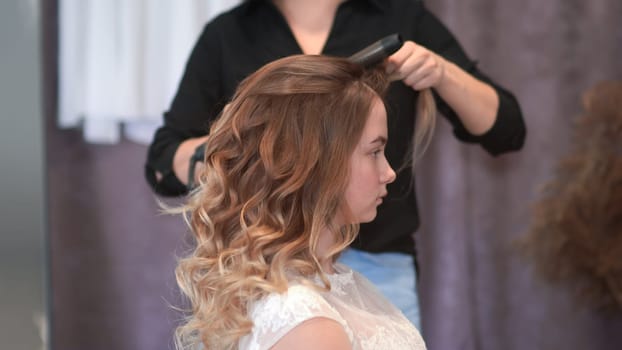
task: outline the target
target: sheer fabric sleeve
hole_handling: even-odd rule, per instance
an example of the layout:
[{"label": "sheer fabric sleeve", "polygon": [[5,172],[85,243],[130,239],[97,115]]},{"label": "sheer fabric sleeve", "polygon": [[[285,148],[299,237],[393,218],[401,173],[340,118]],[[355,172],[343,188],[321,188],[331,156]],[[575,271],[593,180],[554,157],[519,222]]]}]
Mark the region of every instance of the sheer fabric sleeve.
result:
[{"label": "sheer fabric sleeve", "polygon": [[297,285],[289,288],[285,294],[271,294],[254,304],[249,311],[250,317],[254,324],[252,332],[240,340],[239,350],[268,350],[285,335],[303,322],[314,318],[321,317],[334,320],[343,326],[351,342],[353,338],[352,332],[348,327],[345,321],[333,307],[317,292],[310,287]]}]

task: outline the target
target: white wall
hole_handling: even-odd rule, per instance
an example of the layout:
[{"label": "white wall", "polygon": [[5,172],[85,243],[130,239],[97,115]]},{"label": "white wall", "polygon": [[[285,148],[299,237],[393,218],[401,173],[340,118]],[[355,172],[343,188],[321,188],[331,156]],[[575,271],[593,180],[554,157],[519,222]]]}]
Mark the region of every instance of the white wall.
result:
[{"label": "white wall", "polygon": [[0,4],[0,206],[0,348],[5,349],[45,349],[36,323],[41,321],[46,308],[45,236],[43,130],[40,56],[40,2],[35,0],[2,0]]}]

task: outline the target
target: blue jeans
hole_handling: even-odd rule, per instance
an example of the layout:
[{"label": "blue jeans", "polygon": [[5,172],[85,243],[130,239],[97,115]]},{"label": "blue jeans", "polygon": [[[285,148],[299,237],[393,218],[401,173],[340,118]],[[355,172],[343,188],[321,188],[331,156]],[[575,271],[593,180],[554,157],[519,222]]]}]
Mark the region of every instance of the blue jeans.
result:
[{"label": "blue jeans", "polygon": [[418,330],[421,330],[420,314],[416,281],[416,273],[412,256],[401,253],[370,253],[350,248],[343,252],[338,262],[347,266],[360,273],[368,279],[377,287],[380,292],[402,311],[407,318],[413,323]]}]

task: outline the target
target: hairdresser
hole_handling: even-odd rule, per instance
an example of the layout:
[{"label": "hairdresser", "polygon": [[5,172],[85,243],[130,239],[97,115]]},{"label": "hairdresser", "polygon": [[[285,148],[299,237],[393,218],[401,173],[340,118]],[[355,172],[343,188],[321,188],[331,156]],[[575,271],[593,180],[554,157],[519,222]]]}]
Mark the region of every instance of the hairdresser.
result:
[{"label": "hairdresser", "polygon": [[[250,0],[219,16],[206,25],[191,54],[174,100],[164,116],[164,125],[157,131],[149,150],[145,169],[147,180],[157,193],[168,196],[176,196],[186,194],[190,162],[198,147],[204,143],[210,125],[227,103],[239,82],[263,65],[279,58],[295,54],[320,54],[346,57],[388,34],[399,33],[405,41],[403,46],[383,63],[394,79],[387,94],[388,131],[387,160],[397,169],[408,159],[416,114],[416,100],[421,89],[431,88],[434,92],[438,109],[451,124],[457,138],[466,142],[479,144],[492,155],[521,149],[525,136],[525,128],[519,106],[513,95],[485,76],[463,50],[451,32],[417,0]],[[407,169],[398,173],[396,181],[388,187],[389,193],[380,207],[375,222],[361,225],[360,234],[350,249],[342,254],[340,261],[365,275],[421,330],[416,281],[416,254],[414,234],[419,226],[416,196],[413,190],[411,172]]]}]

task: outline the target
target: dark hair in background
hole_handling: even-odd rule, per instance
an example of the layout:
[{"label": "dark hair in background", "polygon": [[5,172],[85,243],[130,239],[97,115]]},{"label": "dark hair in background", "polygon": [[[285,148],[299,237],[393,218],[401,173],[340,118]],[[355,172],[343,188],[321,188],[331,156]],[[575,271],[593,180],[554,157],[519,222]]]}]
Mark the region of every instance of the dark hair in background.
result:
[{"label": "dark hair in background", "polygon": [[545,277],[558,282],[566,282],[575,287],[580,298],[598,309],[614,312],[622,312],[622,80],[599,83],[585,93],[582,100],[584,113],[576,122],[574,136],[574,150],[559,162],[553,180],[544,187],[542,198],[535,204],[530,231],[525,242],[527,250],[535,260],[537,268]]}]

